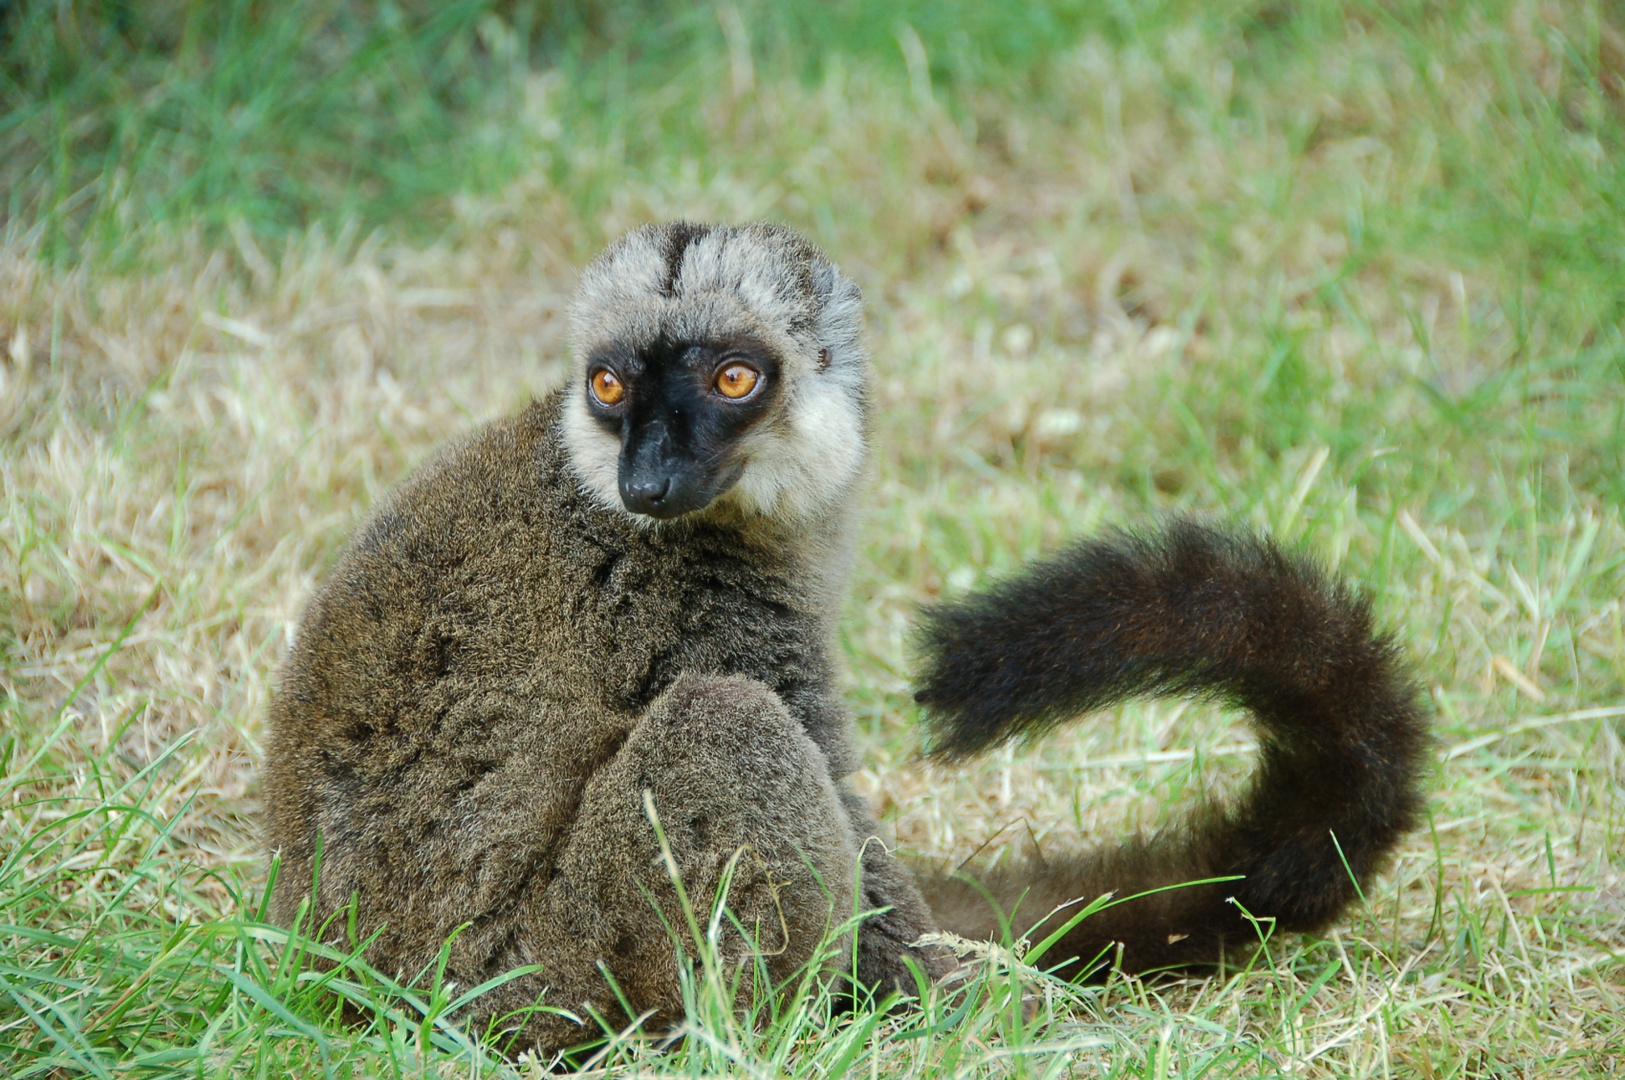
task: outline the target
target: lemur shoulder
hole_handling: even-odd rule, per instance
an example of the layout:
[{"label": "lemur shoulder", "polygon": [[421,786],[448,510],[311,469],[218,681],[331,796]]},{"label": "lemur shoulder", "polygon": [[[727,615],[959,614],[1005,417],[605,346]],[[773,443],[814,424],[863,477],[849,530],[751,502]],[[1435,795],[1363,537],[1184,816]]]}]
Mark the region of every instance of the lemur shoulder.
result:
[{"label": "lemur shoulder", "polygon": [[[642,1014],[652,1030],[682,1018],[678,960],[666,926],[683,927],[649,807],[661,823],[679,876],[692,895],[707,897],[730,874],[729,908],[754,941],[735,935],[724,947],[738,963],[760,958],[777,981],[816,961],[830,928],[861,907],[855,978],[868,989],[914,989],[911,967],[940,978],[957,963],[946,950],[914,944],[937,927],[983,936],[995,926],[978,887],[950,877],[917,878],[876,842],[872,813],[846,782],[854,762],[834,643],[869,424],[869,376],[858,288],[816,249],[785,227],[646,226],[615,243],[586,269],[572,310],[572,362],[565,388],[443,450],[371,513],[304,612],[271,709],[265,780],[267,840],[280,859],[272,912],[342,944],[355,931],[374,966],[408,981],[423,977],[452,938],[445,976],[467,987],[527,964],[541,967],[478,998],[461,1019],[514,1049],[556,1052]],[[1117,941],[1127,968],[1209,965],[1246,947],[1254,932],[1227,898],[1292,930],[1325,926],[1415,820],[1424,730],[1414,691],[1356,596],[1264,542],[1180,524],[1155,537],[1095,540],[990,591],[928,615],[921,699],[934,710],[941,751],[954,756],[1140,692],[1212,693],[1237,699],[1258,717],[1263,744],[1258,780],[1237,806],[1171,836],[1002,872],[982,885],[1037,915],[1064,901],[1238,873],[1242,882],[1162,893],[1084,920],[1060,948],[1082,975]]]}]

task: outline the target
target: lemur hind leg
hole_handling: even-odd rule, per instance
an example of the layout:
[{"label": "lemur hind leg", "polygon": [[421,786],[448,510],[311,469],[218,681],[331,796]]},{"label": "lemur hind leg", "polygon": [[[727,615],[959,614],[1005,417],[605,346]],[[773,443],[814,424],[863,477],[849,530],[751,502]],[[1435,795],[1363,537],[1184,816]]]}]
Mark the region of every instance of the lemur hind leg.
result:
[{"label": "lemur hind leg", "polygon": [[941,945],[916,945],[920,936],[937,931],[938,925],[911,872],[880,839],[880,831],[864,799],[846,790],[842,796],[860,852],[859,878],[855,886],[861,909],[872,913],[861,925],[856,956],[857,978],[864,991],[878,999],[893,990],[909,995],[917,992],[916,969],[935,982],[960,966],[951,949]]},{"label": "lemur hind leg", "polygon": [[[651,705],[615,756],[592,777],[544,898],[528,958],[545,968],[528,988],[532,997],[545,984],[544,1005],[572,1011],[582,1023],[548,1012],[532,1014],[512,1045],[549,1052],[584,1042],[601,1031],[592,1014],[617,1027],[641,1017],[643,1032],[664,1031],[683,1017],[676,949],[695,955],[688,914],[684,912],[647,806],[652,802],[677,873],[703,935],[727,870],[732,867],[725,903],[733,921],[725,921],[719,951],[744,1005],[752,994],[758,956],[775,986],[794,978],[851,908],[857,851],[853,831],[823,755],[768,688],[747,678],[683,676]],[[499,993],[480,1008],[486,1019],[521,1004],[513,993]]]}]

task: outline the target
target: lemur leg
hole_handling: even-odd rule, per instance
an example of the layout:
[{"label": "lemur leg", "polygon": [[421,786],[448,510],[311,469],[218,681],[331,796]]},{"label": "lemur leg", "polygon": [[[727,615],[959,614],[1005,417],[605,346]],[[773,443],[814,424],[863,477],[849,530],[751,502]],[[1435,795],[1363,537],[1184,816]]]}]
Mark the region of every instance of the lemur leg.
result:
[{"label": "lemur leg", "polygon": [[[580,811],[531,924],[527,958],[545,969],[513,991],[534,995],[545,985],[544,1005],[572,1011],[582,1022],[549,1012],[531,1015],[514,1043],[552,1052],[591,1039],[601,1032],[592,1014],[617,1027],[639,1017],[645,1032],[665,1030],[683,1016],[676,950],[695,955],[688,915],[683,911],[644,799],[649,795],[701,934],[706,932],[726,870],[733,867],[725,905],[746,935],[725,921],[719,950],[729,978],[737,977],[741,1005],[749,1000],[758,956],[776,986],[796,976],[851,908],[857,852],[850,823],[822,754],[767,687],[745,678],[683,676],[651,705],[615,756],[588,781]],[[486,1019],[519,1004],[516,993],[498,993],[478,1008]],[[605,973],[625,997],[624,1009]]]},{"label": "lemur leg", "polygon": [[879,828],[865,799],[844,790],[841,794],[861,857],[856,888],[860,898],[860,910],[883,911],[861,923],[857,955],[858,981],[878,998],[893,990],[910,994],[918,992],[913,968],[917,966],[933,982],[959,966],[951,950],[941,946],[914,947],[914,942],[922,935],[937,930],[936,922],[910,871],[881,840]]},{"label": "lemur leg", "polygon": [[[743,677],[683,676],[651,705],[612,759],[587,781],[576,820],[545,889],[510,913],[510,964],[540,964],[542,970],[485,994],[466,1017],[476,1031],[541,997],[545,1011],[496,1023],[514,1034],[509,1048],[551,1053],[598,1037],[602,1022],[618,1027],[640,1018],[643,1032],[665,1031],[683,1016],[676,949],[694,956],[691,930],[647,809],[651,800],[694,919],[706,934],[724,876],[730,876],[719,953],[743,1006],[751,999],[758,959],[773,985],[781,987],[804,971],[831,930],[859,911],[890,909],[863,922],[856,951],[857,981],[879,993],[916,989],[906,956],[935,979],[956,964],[946,949],[911,950],[913,939],[935,927],[908,873],[887,851],[862,800],[837,788],[824,755],[768,687]],[[849,937],[823,958],[825,976],[844,981],[854,961]]]}]

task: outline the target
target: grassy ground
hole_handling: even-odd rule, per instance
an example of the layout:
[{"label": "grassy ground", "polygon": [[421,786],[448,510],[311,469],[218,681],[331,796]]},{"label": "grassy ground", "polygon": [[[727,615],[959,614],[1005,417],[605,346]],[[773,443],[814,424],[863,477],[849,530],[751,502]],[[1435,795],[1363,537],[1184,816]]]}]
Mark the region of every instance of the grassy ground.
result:
[{"label": "grassy ground", "polygon": [[[731,1017],[700,970],[689,1039],[665,1055],[628,1041],[595,1065],[644,1075],[1601,1076],[1625,1074],[1625,214],[1625,20],[1606,4],[1156,4],[1043,12],[972,6],[723,6],[654,22],[679,43],[660,50],[630,5],[562,44],[506,9],[456,8],[457,26],[296,37],[256,112],[219,53],[190,69],[63,60],[55,83],[5,75],[7,212],[0,271],[0,1073],[10,1076],[504,1075],[441,1021],[446,997],[403,993],[351,963],[327,987],[384,1007],[371,1027],[349,1029],[283,935],[259,921],[254,769],[274,668],[302,601],[366,506],[442,440],[557,384],[571,274],[606,238],[649,218],[782,218],[808,231],[866,286],[881,403],[869,517],[844,636],[868,764],[858,777],[908,848],[952,859],[1032,842],[1053,850],[1174,820],[1200,793],[1235,785],[1249,766],[1245,729],[1206,705],[1139,704],[959,772],[920,764],[907,691],[909,614],[1083,532],[1185,509],[1266,527],[1365,584],[1414,657],[1436,707],[1438,744],[1428,822],[1346,925],[1322,941],[1280,940],[1232,979],[1073,989],[1042,981],[1036,1021],[995,992],[968,1010],[830,1021],[805,1000],[754,1026]],[[396,118],[357,151],[334,108]],[[296,101],[309,62],[340,73]]]}]

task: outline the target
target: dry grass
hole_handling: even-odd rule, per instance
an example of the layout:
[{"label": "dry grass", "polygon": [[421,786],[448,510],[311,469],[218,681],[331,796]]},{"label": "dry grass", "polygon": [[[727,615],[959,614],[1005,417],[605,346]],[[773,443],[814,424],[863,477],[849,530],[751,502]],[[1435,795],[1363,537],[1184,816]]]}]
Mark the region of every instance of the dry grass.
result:
[{"label": "dry grass", "polygon": [[[233,243],[207,247],[184,228],[149,242],[154,272],[132,277],[43,263],[20,232],[0,250],[0,485],[1,880],[12,917],[55,939],[0,926],[0,988],[34,1005],[0,1006],[0,1050],[18,1069],[55,1045],[49,1032],[158,1023],[208,1006],[194,982],[159,994],[157,975],[99,978],[77,934],[118,912],[146,910],[175,930],[241,915],[262,873],[253,820],[260,729],[285,637],[313,583],[367,506],[437,443],[556,384],[572,270],[606,237],[647,218],[782,216],[807,228],[867,286],[881,406],[870,515],[846,633],[869,764],[857,777],[909,848],[954,860],[1032,843],[1057,849],[1175,820],[1198,788],[1234,785],[1250,763],[1245,728],[1203,705],[1139,704],[958,772],[919,763],[907,693],[909,615],[920,602],[1001,572],[1071,535],[1177,508],[1225,515],[1301,543],[1367,586],[1412,653],[1438,710],[1438,764],[1428,822],[1348,925],[1323,942],[1275,941],[1254,969],[1228,980],[1050,993],[1040,1028],[1013,1034],[995,1014],[931,1039],[898,1039],[908,1023],[885,1019],[852,1067],[893,1074],[1593,1076],[1625,1072],[1625,660],[1618,300],[1625,272],[1579,240],[1620,231],[1598,215],[1614,173],[1591,149],[1617,137],[1619,99],[1578,84],[1562,44],[1603,57],[1618,36],[1598,15],[1513,3],[1436,32],[1370,19],[1318,53],[1238,74],[1236,40],[1191,24],[1122,48],[1088,42],[1056,64],[1048,97],[1017,110],[990,98],[948,114],[921,76],[897,81],[857,64],[811,87],[737,67],[698,120],[711,144],[630,168],[611,137],[575,168],[607,193],[591,221],[538,174],[493,199],[465,201],[442,241],[425,247],[315,230],[264,251],[241,230]],[[214,1032],[186,1075],[336,1066],[312,1049],[276,1051]],[[810,1049],[775,1064],[718,1057],[716,1068],[807,1074]],[[1484,217],[1528,183],[1537,203],[1521,224]],[[545,133],[559,86],[541,78],[528,122]],[[25,993],[43,971],[56,972],[57,1014]],[[354,1044],[356,1070],[388,1074],[376,1045]],[[691,1069],[697,1059],[631,1056],[638,1070]],[[1590,130],[1562,119],[1601,108]],[[438,1070],[434,1055],[395,1070]]]}]

